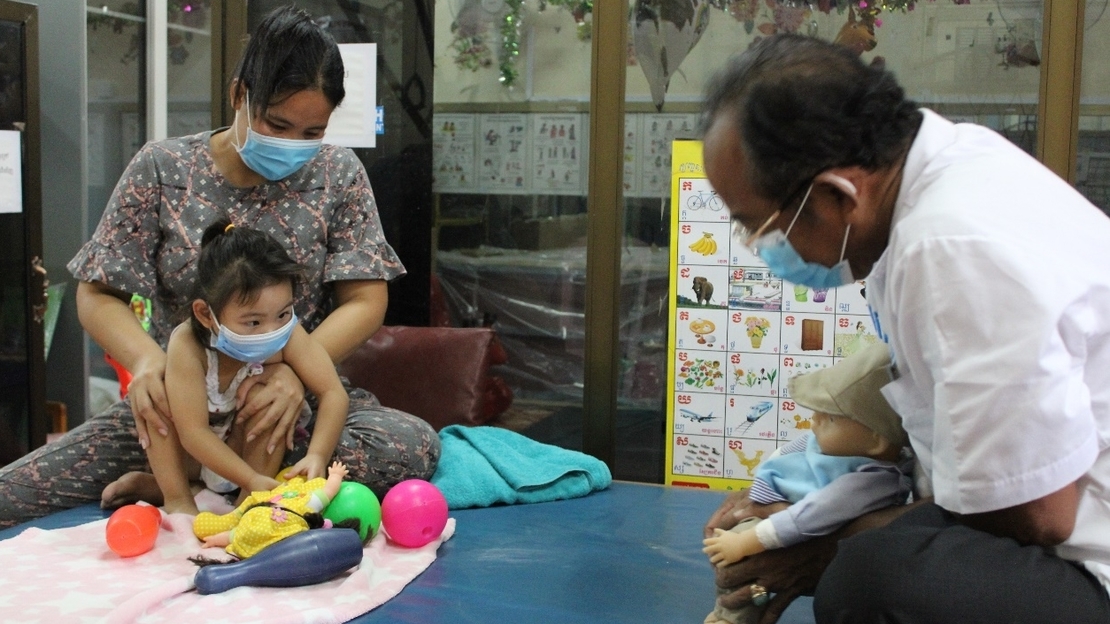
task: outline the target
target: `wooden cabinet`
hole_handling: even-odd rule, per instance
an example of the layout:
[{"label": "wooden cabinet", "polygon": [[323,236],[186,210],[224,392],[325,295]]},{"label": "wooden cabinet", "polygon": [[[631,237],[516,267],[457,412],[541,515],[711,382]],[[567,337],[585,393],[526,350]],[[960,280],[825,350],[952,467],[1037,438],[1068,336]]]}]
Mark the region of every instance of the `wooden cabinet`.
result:
[{"label": "wooden cabinet", "polygon": [[43,319],[46,311],[45,272],[42,268],[42,236],[40,170],[37,8],[33,5],[7,0],[0,0],[0,465],[5,465],[44,442],[48,428],[45,412]]}]

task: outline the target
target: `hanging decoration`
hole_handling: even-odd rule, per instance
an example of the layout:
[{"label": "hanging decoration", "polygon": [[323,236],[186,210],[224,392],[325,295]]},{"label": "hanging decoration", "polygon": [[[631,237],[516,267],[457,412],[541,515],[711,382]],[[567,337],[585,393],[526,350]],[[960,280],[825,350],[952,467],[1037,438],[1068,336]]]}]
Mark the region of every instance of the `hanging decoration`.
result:
[{"label": "hanging decoration", "polygon": [[647,80],[654,105],[658,111],[662,109],[670,80],[690,51],[697,43],[708,26],[710,4],[709,0],[636,0],[631,13],[630,34],[633,41],[637,60]]},{"label": "hanging decoration", "polygon": [[576,24],[576,33],[579,40],[583,41],[587,40],[591,37],[592,29],[592,18],[593,0],[540,0],[539,9],[541,11],[545,10],[547,5],[560,7],[570,12]]},{"label": "hanging decoration", "polygon": [[[920,2],[934,3],[939,0],[635,0],[630,14],[629,55],[628,64],[642,66],[657,109],[662,107],[670,79],[708,26],[709,8],[720,10],[742,24],[748,34],[770,35],[803,31],[815,36],[816,22],[810,19],[813,12],[850,14],[835,39],[860,53],[874,49],[878,42],[875,29],[882,25],[881,13],[913,11]],[[517,61],[521,53],[522,24],[525,17],[526,0],[463,0],[451,29],[454,37],[449,46],[457,67],[473,71],[498,66],[500,84],[512,88],[519,76]],[[537,9],[542,12],[550,6],[566,10],[574,19],[576,37],[582,42],[592,37],[592,15],[594,0],[535,0]],[[1000,51],[1007,67],[1037,64],[1036,49],[1021,41]],[[950,0],[957,5],[969,4],[971,0]]]},{"label": "hanging decoration", "polygon": [[[492,66],[495,58],[499,71],[499,82],[507,87],[513,87],[519,75],[516,64],[521,51],[522,22],[524,18],[525,0],[464,0],[451,27],[454,37],[449,46],[454,54],[455,65],[473,71]],[[538,11],[544,11],[549,5],[569,11],[575,22],[577,38],[581,41],[589,40],[592,32],[592,18],[593,0],[539,0]]]},{"label": "hanging decoration", "polygon": [[[194,37],[193,30],[207,28],[209,23],[209,16],[211,0],[169,0],[167,7],[167,18],[169,25],[167,35],[168,59],[171,64],[178,65],[184,64],[188,58],[190,45]],[[114,34],[123,34],[130,26],[133,31],[129,45],[120,62],[125,65],[137,60],[144,47],[146,38],[145,30],[138,22],[118,17],[110,13],[98,13],[94,10],[88,12],[87,23],[89,29],[96,31],[103,27],[110,28]],[[113,13],[141,18],[145,15],[145,5],[131,1],[122,3]]]},{"label": "hanging decoration", "polygon": [[858,54],[873,50],[877,45],[874,27],[881,24],[881,20],[868,13],[861,12],[861,18],[857,20],[854,7],[850,5],[848,9],[848,21],[843,25],[835,38],[834,42],[853,50]]},{"label": "hanging decoration", "polygon": [[512,87],[518,76],[518,71],[516,67],[516,60],[520,53],[520,45],[522,10],[524,0],[504,0],[505,4],[508,9],[503,16],[499,26],[501,38],[501,48],[499,56],[500,82],[507,87]]}]

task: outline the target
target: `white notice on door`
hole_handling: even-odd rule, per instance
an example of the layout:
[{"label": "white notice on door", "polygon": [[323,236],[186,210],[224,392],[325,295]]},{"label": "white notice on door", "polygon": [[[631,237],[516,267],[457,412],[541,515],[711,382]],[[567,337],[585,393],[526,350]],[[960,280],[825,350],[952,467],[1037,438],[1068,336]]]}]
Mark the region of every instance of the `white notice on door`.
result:
[{"label": "white notice on door", "polygon": [[22,195],[21,156],[21,133],[17,131],[0,131],[0,213],[19,213],[23,212]]}]

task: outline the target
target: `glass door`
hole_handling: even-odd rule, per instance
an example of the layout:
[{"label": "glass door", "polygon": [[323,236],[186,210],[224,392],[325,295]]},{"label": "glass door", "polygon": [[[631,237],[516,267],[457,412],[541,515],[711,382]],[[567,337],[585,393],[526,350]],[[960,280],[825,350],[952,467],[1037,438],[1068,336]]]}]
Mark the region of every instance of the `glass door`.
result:
[{"label": "glass door", "polygon": [[[680,215],[671,213],[671,141],[697,138],[698,115],[707,81],[729,56],[744,50],[759,38],[779,32],[796,32],[853,46],[867,62],[882,58],[913,100],[955,121],[971,121],[995,129],[1029,153],[1035,153],[1044,1],[1004,0],[977,3],[900,0],[810,2],[791,0],[631,0],[625,115],[625,247],[622,271],[641,275],[641,289],[623,294],[622,307],[635,311],[636,322],[620,326],[626,352],[620,396],[635,416],[618,416],[616,473],[661,482],[664,469],[707,479],[749,478],[746,467],[803,431],[811,414],[781,397],[787,378],[801,371],[828,366],[874,335],[860,297],[795,288],[768,274],[764,267],[728,253],[728,212],[707,185],[681,195]],[[810,349],[803,358],[780,355],[781,343],[805,327],[821,328],[821,349]],[[668,366],[680,370],[685,362],[699,362],[719,375],[712,384],[675,378],[676,389],[668,388]],[[674,271],[678,277],[673,303],[668,297],[667,278]],[[671,446],[675,463],[665,467],[666,447]],[[679,349],[666,348],[669,328]],[[664,417],[669,411],[674,419],[664,432]]]},{"label": "glass door", "polygon": [[45,421],[44,348],[43,326],[46,304],[45,295],[46,277],[43,269],[39,162],[38,75],[38,41],[34,6],[0,0],[0,163],[0,465],[6,465],[44,442],[48,427]]},{"label": "glass door", "polygon": [[[373,43],[377,45],[376,70],[376,90],[382,126],[374,148],[355,148],[355,152],[366,167],[375,195],[386,238],[397,252],[409,274],[389,285],[390,302],[385,323],[389,325],[427,325],[429,316],[432,214],[431,171],[431,123],[432,91],[431,44],[433,29],[431,4],[423,0],[311,0],[297,3],[324,26],[340,44]],[[249,32],[272,10],[288,4],[287,0],[248,0],[245,31]],[[241,50],[230,45],[225,65],[230,72]],[[230,25],[225,32],[225,43],[240,37]],[[226,100],[230,75],[224,75],[221,97]]]},{"label": "glass door", "polygon": [[1107,9],[1108,0],[1087,0],[1082,38],[1083,46],[1083,64],[1080,87],[1078,154],[1074,182],[1077,188],[1093,203],[1110,215],[1110,75],[1102,62],[1110,52],[1110,13]]},{"label": "glass door", "polygon": [[[86,0],[86,19],[88,90],[88,148],[87,173],[88,207],[86,240],[93,234],[118,180],[129,162],[147,140],[147,22],[146,3],[129,0]],[[89,356],[89,398],[87,410],[90,415],[98,413],[120,399],[120,380],[101,349],[93,340],[86,340]]]},{"label": "glass door", "polygon": [[510,358],[496,373],[506,380],[514,394],[512,407],[491,424],[507,427],[539,441],[582,450],[584,371],[586,348],[587,201],[590,134],[591,25],[587,2],[524,0],[439,0],[435,5],[435,53],[433,139],[434,273],[444,310],[438,322],[458,326],[493,325]]}]

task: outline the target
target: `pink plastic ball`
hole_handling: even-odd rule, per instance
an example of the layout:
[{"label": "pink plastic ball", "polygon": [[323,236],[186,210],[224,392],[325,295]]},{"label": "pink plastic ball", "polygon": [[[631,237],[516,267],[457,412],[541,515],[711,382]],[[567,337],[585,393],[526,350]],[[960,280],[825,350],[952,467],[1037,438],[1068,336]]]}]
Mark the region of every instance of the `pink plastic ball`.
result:
[{"label": "pink plastic ball", "polygon": [[417,479],[410,479],[397,484],[384,497],[381,507],[382,525],[391,539],[403,546],[414,548],[421,547],[440,537],[446,525],[448,517],[448,508],[446,500],[438,488],[429,482]]},{"label": "pink plastic ball", "polygon": [[161,523],[161,513],[155,506],[127,505],[118,509],[110,516],[105,529],[107,546],[120,557],[131,557],[143,554],[153,549]]}]

